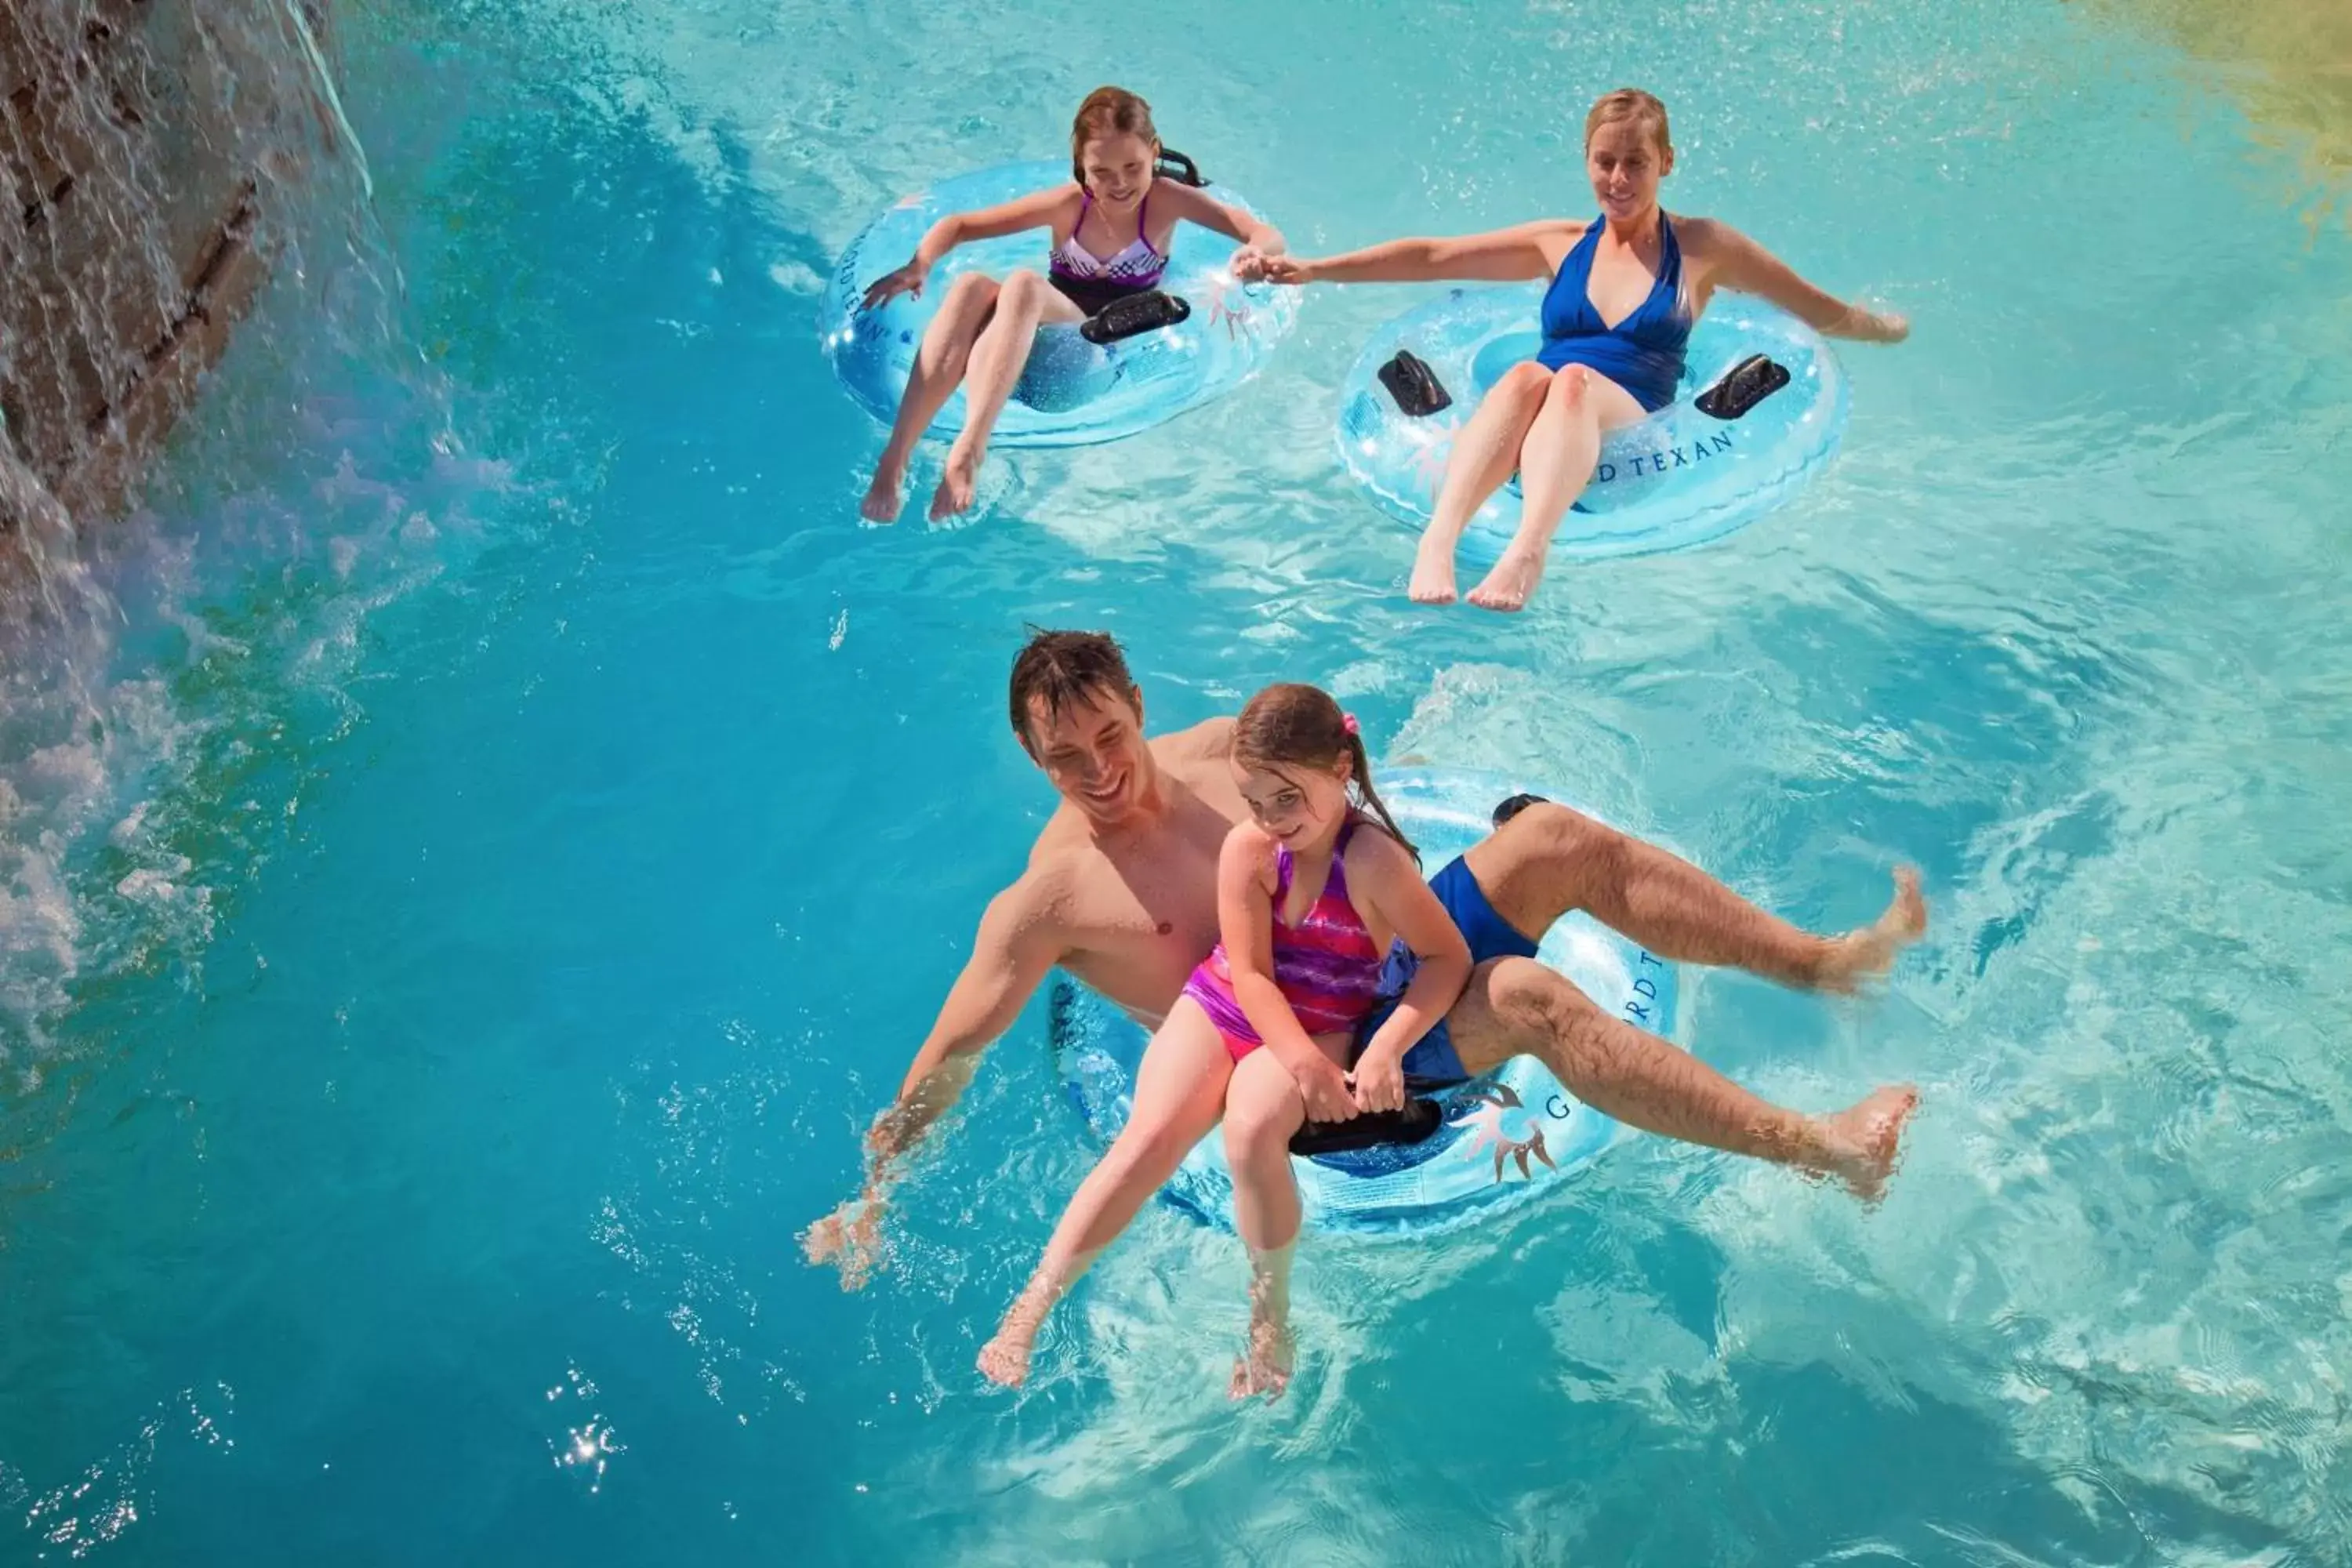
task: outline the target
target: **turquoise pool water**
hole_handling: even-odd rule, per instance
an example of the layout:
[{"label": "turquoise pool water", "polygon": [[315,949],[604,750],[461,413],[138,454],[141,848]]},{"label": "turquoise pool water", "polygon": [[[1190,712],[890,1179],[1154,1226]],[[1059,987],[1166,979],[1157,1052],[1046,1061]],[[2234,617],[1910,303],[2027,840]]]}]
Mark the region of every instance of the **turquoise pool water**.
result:
[{"label": "turquoise pool water", "polygon": [[[1099,8],[404,0],[345,16],[346,109],[369,159],[373,205],[331,182],[302,277],[282,277],[149,510],[89,561],[90,614],[10,662],[0,1221],[0,1560],[148,1562],[2333,1563],[2352,1553],[2347,1452],[2348,858],[2343,499],[2352,476],[2352,250],[2298,171],[2182,60],[2047,0],[1807,5]],[[1383,754],[1545,776],[1800,921],[1840,926],[1874,910],[1897,857],[1926,868],[1936,925],[1877,1003],[1834,1007],[1723,975],[1686,978],[1681,1038],[1766,1093],[1821,1107],[1900,1076],[1926,1093],[1906,1169],[1877,1213],[1774,1172],[1649,1142],[1615,1151],[1568,1194],[1428,1247],[1310,1239],[1299,1268],[1302,1375],[1278,1406],[1226,1404],[1244,1270],[1229,1240],[1155,1209],[1059,1317],[1026,1395],[983,1391],[971,1360],[1091,1155],[1045,1058],[1043,1001],[1002,1046],[896,1213],[898,1270],[856,1296],[801,1263],[793,1235],[851,1188],[857,1131],[900,1077],[988,894],[1014,870],[1049,796],[1002,728],[1004,668],[1026,621],[1115,628],[1166,724],[1221,712],[1276,675],[1342,692]],[[1854,413],[1839,461],[1786,510],[1704,551],[1563,568],[1519,621],[1406,605],[1407,540],[1339,474],[1328,437],[1339,378],[1405,289],[1316,293],[1263,378],[1185,418],[1098,449],[1009,455],[968,527],[860,529],[853,507],[881,436],[837,389],[816,346],[815,296],[834,254],[885,200],[960,168],[1050,153],[1069,104],[1102,79],[1144,90],[1169,137],[1317,249],[1580,206],[1576,126],[1595,91],[1640,81],[1675,108],[1674,205],[1747,225],[1815,278],[1910,310],[1911,343],[1844,354]]]}]

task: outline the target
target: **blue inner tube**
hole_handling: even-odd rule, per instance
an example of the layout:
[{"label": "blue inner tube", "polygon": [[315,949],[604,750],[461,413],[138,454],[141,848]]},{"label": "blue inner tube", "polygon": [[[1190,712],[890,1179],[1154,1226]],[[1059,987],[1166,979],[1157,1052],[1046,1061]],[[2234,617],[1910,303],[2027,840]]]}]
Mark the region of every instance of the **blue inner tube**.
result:
[{"label": "blue inner tube", "polygon": [[[1555,535],[1554,554],[1575,559],[1638,554],[1696,545],[1726,535],[1782,503],[1834,455],[1848,416],[1847,382],[1827,342],[1792,316],[1751,297],[1727,297],[1714,301],[1691,331],[1684,379],[1672,404],[1640,422],[1605,435],[1593,479]],[[1456,289],[1386,324],[1367,344],[1344,385],[1337,440],[1343,464],[1382,509],[1410,523],[1428,521],[1454,435],[1489,388],[1513,365],[1535,357],[1541,342],[1537,327],[1544,284]],[[1764,353],[1790,371],[1790,383],[1731,422],[1703,415],[1691,402],[1739,360]],[[1401,347],[1428,363],[1454,400],[1448,408],[1419,418],[1404,416],[1376,374]],[[1475,514],[1464,536],[1465,553],[1490,561],[1507,545],[1518,522],[1519,497],[1516,479]]]},{"label": "blue inner tube", "polygon": [[[1423,1142],[1328,1153],[1293,1161],[1308,1223],[1319,1228],[1391,1235],[1429,1234],[1475,1221],[1572,1177],[1622,1135],[1622,1125],[1573,1098],[1538,1060],[1518,1057],[1489,1075],[1437,1093],[1445,1123]],[[1144,1030],[1092,993],[1058,975],[1051,997],[1051,1035],[1057,1068],[1076,1110],[1105,1146],[1127,1121],[1134,1076],[1147,1039]],[[1581,914],[1572,914],[1546,934],[1538,959],[1570,978],[1597,1004],[1633,1024],[1670,1038],[1677,1012],[1675,967]],[[1461,772],[1398,768],[1381,773],[1381,794],[1433,871],[1486,835],[1492,805],[1528,785]],[[1161,1195],[1166,1202],[1205,1224],[1230,1230],[1232,1185],[1220,1133],[1213,1132],[1192,1152]]]},{"label": "blue inner tube", "polygon": [[[994,431],[993,446],[1043,447],[1089,445],[1120,438],[1175,416],[1252,377],[1296,321],[1297,290],[1234,282],[1225,266],[1235,246],[1229,237],[1190,223],[1178,224],[1162,290],[1185,299],[1192,313],[1181,322],[1100,347],[1086,342],[1075,324],[1041,327],[1023,377]],[[870,313],[857,308],[869,283],[908,260],[925,231],[942,216],[998,204],[1069,181],[1068,165],[1040,162],[998,166],[964,174],[905,198],[876,218],[843,252],[819,305],[823,350],[849,394],[879,421],[893,420],[923,332],[957,275],[976,269],[1001,278],[1018,267],[1044,273],[1051,237],[1043,228],[960,246],[934,268],[919,298],[900,296]],[[933,438],[950,439],[963,427],[965,402],[960,389],[930,427]],[[1232,191],[1212,184],[1207,193],[1236,207],[1248,205]]]}]

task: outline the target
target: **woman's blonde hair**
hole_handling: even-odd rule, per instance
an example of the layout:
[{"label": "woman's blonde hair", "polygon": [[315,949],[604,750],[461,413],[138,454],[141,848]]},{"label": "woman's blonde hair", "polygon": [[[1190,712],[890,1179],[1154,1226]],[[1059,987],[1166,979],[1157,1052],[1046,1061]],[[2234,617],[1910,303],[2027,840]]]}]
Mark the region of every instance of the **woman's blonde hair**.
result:
[{"label": "woman's blonde hair", "polygon": [[1660,100],[1643,89],[1626,88],[1609,92],[1595,101],[1587,117],[1584,140],[1588,148],[1601,127],[1626,120],[1638,120],[1647,127],[1661,154],[1671,157],[1673,152],[1665,107]]}]

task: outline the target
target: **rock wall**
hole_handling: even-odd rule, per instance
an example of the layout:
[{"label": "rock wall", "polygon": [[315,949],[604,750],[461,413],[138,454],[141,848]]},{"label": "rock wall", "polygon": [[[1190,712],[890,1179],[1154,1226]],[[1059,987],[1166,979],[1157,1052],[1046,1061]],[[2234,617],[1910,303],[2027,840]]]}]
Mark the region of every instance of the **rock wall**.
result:
[{"label": "rock wall", "polygon": [[79,522],[118,510],[134,492],[141,470],[222,351],[268,270],[271,205],[290,199],[308,158],[336,136],[320,74],[329,37],[320,0],[0,0],[0,531],[21,526],[27,486],[37,486]]}]

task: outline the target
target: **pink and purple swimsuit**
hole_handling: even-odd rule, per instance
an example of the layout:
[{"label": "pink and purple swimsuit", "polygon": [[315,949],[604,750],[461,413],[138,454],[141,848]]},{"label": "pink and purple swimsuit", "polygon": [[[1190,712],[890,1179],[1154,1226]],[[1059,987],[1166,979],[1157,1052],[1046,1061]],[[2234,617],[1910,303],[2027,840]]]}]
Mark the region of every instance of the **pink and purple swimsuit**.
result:
[{"label": "pink and purple swimsuit", "polygon": [[[1339,832],[1326,884],[1315,902],[1295,926],[1282,915],[1294,871],[1295,859],[1287,847],[1277,846],[1272,937],[1274,980],[1305,1031],[1316,1036],[1353,1032],[1379,1004],[1385,950],[1377,944],[1348,897],[1344,858],[1346,847],[1360,819],[1351,817]],[[1194,998],[1216,1026],[1235,1063],[1264,1044],[1235,997],[1225,951],[1221,942],[1188,979],[1182,994]]]}]

